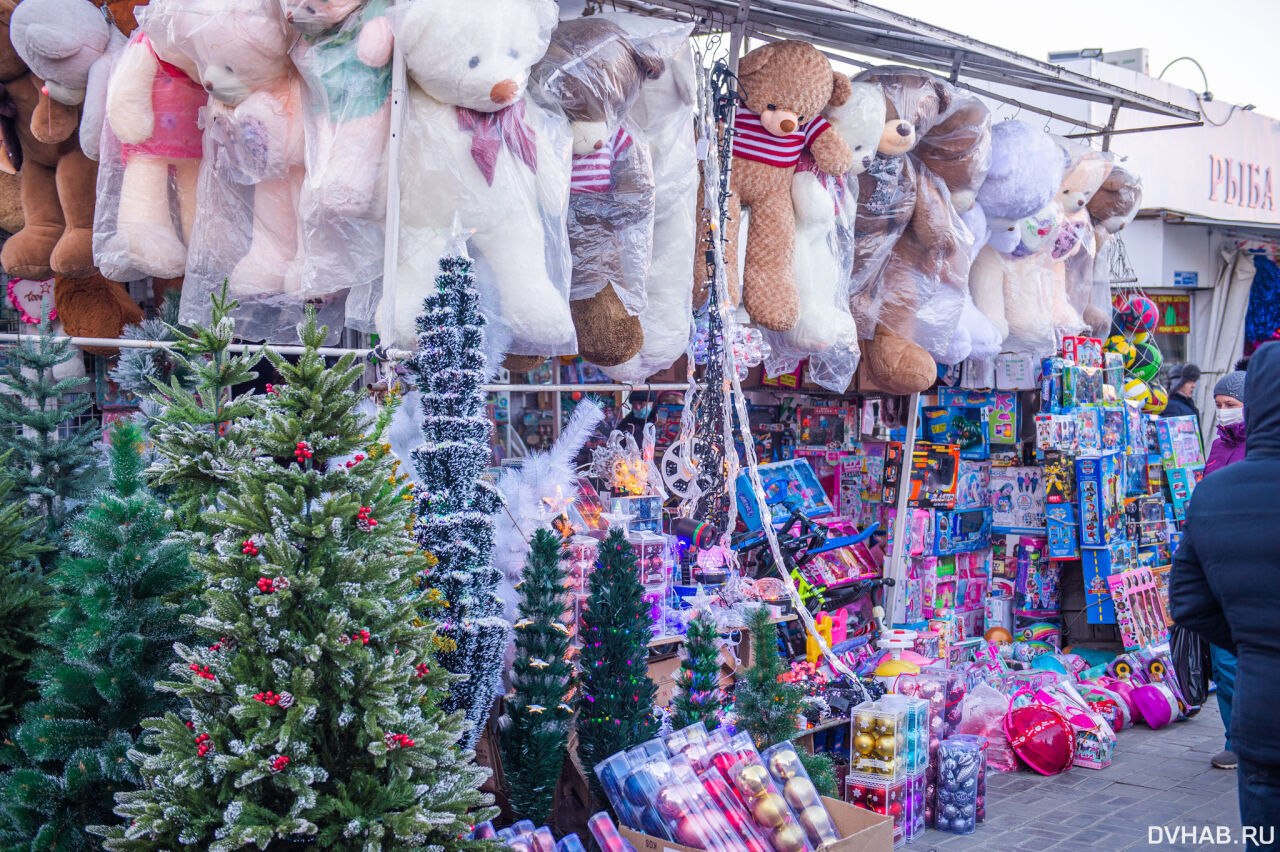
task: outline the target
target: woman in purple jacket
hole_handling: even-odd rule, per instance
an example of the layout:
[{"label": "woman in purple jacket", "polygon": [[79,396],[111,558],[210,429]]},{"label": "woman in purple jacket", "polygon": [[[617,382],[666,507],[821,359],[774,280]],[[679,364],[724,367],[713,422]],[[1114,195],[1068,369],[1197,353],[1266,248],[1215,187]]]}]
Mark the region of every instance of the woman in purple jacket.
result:
[{"label": "woman in purple jacket", "polygon": [[[1242,368],[1223,376],[1214,386],[1214,398],[1217,422],[1216,437],[1205,466],[1205,475],[1244,459],[1246,431],[1243,403],[1246,373]],[[1213,677],[1216,686],[1218,704],[1227,734],[1224,750],[1210,760],[1216,768],[1231,769],[1237,767],[1237,759],[1232,747],[1229,733],[1237,663],[1235,656],[1228,651],[1215,645],[1210,645]],[[1238,368],[1246,365],[1242,362],[1237,364]]]}]

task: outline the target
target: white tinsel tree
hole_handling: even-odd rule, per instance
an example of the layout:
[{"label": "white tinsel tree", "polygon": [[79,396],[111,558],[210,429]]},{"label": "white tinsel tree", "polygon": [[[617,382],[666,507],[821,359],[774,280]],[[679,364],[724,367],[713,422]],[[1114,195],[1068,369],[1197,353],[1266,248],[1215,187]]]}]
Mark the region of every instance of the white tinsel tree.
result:
[{"label": "white tinsel tree", "polygon": [[415,493],[414,538],[436,560],[423,582],[443,598],[442,623],[438,631],[438,658],[449,671],[467,678],[452,685],[445,709],[464,711],[472,726],[464,745],[473,748],[482,732],[497,694],[509,632],[498,590],[503,575],[493,562],[494,534],[491,514],[500,506],[501,496],[491,483],[481,478],[490,457],[491,422],[486,414],[483,384],[488,374],[484,348],[484,322],[471,272],[472,261],[459,249],[441,259],[435,293],[424,300],[424,313],[418,318],[419,350],[406,364],[421,393],[422,427],[425,443],[411,454],[419,483]]}]

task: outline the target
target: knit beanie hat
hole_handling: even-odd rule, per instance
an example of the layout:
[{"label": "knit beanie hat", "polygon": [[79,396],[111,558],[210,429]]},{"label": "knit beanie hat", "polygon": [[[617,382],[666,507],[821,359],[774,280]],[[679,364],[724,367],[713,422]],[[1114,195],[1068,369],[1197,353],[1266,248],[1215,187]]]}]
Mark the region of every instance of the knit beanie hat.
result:
[{"label": "knit beanie hat", "polygon": [[1243,403],[1246,374],[1242,369],[1225,374],[1215,385],[1213,391],[1215,397],[1221,395],[1230,397]]},{"label": "knit beanie hat", "polygon": [[1176,392],[1183,384],[1198,381],[1201,375],[1200,368],[1196,365],[1188,363],[1188,364],[1175,365],[1170,369],[1169,376],[1169,388],[1170,392]]}]

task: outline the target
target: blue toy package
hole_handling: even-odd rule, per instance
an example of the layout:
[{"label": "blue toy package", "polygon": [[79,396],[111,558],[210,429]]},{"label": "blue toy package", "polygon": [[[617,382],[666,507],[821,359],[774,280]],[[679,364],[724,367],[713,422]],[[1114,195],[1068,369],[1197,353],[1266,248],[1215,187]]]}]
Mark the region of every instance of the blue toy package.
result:
[{"label": "blue toy package", "polygon": [[1041,413],[1059,414],[1064,412],[1063,397],[1063,372],[1066,362],[1061,358],[1054,357],[1042,359],[1041,392]]},{"label": "blue toy package", "polygon": [[959,447],[961,458],[975,460],[987,459],[990,454],[987,409],[975,406],[953,406],[931,406],[922,408],[921,437],[924,442],[939,444],[952,444]]},{"label": "blue toy package", "polygon": [[1126,451],[1133,454],[1146,454],[1145,424],[1141,403],[1133,400],[1125,400],[1125,406],[1126,432],[1125,437]]},{"label": "blue toy package", "polygon": [[1101,430],[1101,443],[1103,452],[1124,451],[1126,443],[1126,414],[1124,410],[1117,408],[1109,408],[1103,407],[1101,414],[1102,425]]},{"label": "blue toy package", "polygon": [[1101,368],[1068,364],[1063,367],[1062,396],[1064,408],[1077,407],[1087,405],[1100,405],[1103,401],[1103,377]]},{"label": "blue toy package", "polygon": [[[807,518],[833,514],[833,507],[818,478],[807,461],[803,459],[792,459],[758,466],[758,470],[764,486],[766,498],[770,504],[770,512],[774,523],[782,522],[791,512],[790,504],[800,507]],[[749,530],[762,529],[761,515],[747,473],[742,472],[737,479],[737,498],[740,518]]]},{"label": "blue toy package", "polygon": [[1121,457],[1123,468],[1124,485],[1125,495],[1129,497],[1140,496],[1149,493],[1148,472],[1148,465],[1147,456],[1143,454],[1126,454]]},{"label": "blue toy package", "polygon": [[965,511],[935,511],[933,551],[937,555],[952,555],[960,553],[982,550],[990,547],[992,526],[992,510],[988,508],[979,508]]},{"label": "blue toy package", "polygon": [[962,458],[959,464],[957,480],[956,503],[955,510],[960,511],[990,506],[990,479],[991,463],[987,461],[966,460]]},{"label": "blue toy package", "polygon": [[1179,521],[1184,521],[1186,510],[1196,486],[1203,476],[1203,466],[1187,466],[1183,467],[1165,468],[1165,476],[1174,516]]},{"label": "blue toy package", "polygon": [[1163,463],[1166,469],[1201,466],[1205,463],[1205,459],[1196,417],[1191,415],[1159,419],[1156,425],[1158,449]]},{"label": "blue toy package", "polygon": [[1103,452],[1102,428],[1102,409],[1096,406],[1082,406],[1075,409],[1077,451],[1080,455],[1089,456],[1097,456]]},{"label": "blue toy package", "polygon": [[1080,545],[1085,548],[1104,547],[1125,537],[1122,513],[1122,479],[1119,454],[1111,453],[1095,458],[1080,458],[1076,460],[1077,487],[1080,509]]},{"label": "blue toy package", "polygon": [[1078,534],[1078,522],[1076,517],[1075,506],[1071,503],[1052,503],[1046,505],[1046,516],[1048,537],[1047,556],[1050,560],[1073,559],[1081,557]]},{"label": "blue toy package", "polygon": [[1042,414],[1035,415],[1037,458],[1043,458],[1046,452],[1060,452],[1074,455],[1078,452],[1077,423],[1075,416],[1064,414]]},{"label": "blue toy package", "polygon": [[1043,533],[1045,529],[1046,480],[1042,469],[1038,467],[1007,467],[992,465],[990,483],[993,514],[993,531],[1007,533]]},{"label": "blue toy package", "polygon": [[1088,624],[1116,624],[1116,617],[1114,603],[1108,583],[1108,577],[1137,566],[1137,548],[1130,542],[1119,542],[1102,549],[1087,549],[1083,551],[1082,561],[1086,608],[1086,619]]}]

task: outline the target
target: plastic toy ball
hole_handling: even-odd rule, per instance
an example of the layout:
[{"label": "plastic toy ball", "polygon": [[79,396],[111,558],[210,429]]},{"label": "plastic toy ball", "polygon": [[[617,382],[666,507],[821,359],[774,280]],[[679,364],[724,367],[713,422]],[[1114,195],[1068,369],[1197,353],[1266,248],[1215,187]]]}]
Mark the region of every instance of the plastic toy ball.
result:
[{"label": "plastic toy ball", "polygon": [[1132,343],[1122,334],[1113,334],[1104,342],[1104,351],[1109,352],[1117,353],[1121,355],[1125,362],[1127,368],[1136,355],[1136,351]]},{"label": "plastic toy ball", "polygon": [[1131,376],[1126,379],[1124,386],[1124,394],[1126,399],[1141,403],[1145,406],[1150,401],[1151,395],[1151,390],[1147,383],[1141,379],[1134,376]]},{"label": "plastic toy ball", "polygon": [[1145,413],[1158,414],[1163,411],[1168,402],[1168,392],[1164,387],[1155,382],[1151,382],[1149,385],[1151,391],[1149,400],[1143,409]]},{"label": "plastic toy ball", "polygon": [[1153,300],[1145,296],[1136,295],[1130,297],[1128,301],[1129,307],[1126,318],[1131,325],[1130,331],[1138,332],[1152,332],[1157,327],[1159,315],[1159,309]]}]

